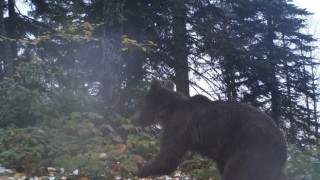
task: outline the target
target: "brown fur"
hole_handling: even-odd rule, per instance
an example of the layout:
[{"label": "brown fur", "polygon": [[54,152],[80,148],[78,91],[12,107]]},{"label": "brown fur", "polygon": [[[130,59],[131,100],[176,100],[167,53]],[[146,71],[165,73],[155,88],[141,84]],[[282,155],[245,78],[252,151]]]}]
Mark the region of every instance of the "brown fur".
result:
[{"label": "brown fur", "polygon": [[142,177],[170,174],[176,169],[182,157],[188,150],[195,151],[214,160],[217,164],[222,180],[279,180],[283,177],[282,170],[286,161],[286,145],[283,136],[272,119],[267,115],[255,107],[234,102],[211,101],[202,95],[198,95],[188,98],[177,92],[173,91],[173,82],[167,81],[163,84],[158,80],[153,80],[149,91],[142,100],[140,108],[136,114],[132,117],[132,122],[136,125],[143,126],[147,126],[158,123],[162,125],[163,133],[162,142],[160,152],[143,167],[138,171],[137,176]]}]

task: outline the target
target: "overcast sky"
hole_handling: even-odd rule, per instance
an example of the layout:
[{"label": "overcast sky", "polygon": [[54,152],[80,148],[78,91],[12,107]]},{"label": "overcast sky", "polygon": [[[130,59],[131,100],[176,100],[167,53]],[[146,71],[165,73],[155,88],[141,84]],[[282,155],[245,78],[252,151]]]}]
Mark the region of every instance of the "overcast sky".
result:
[{"label": "overcast sky", "polygon": [[318,0],[294,0],[293,3],[302,8],[304,8],[308,9],[308,11],[315,13],[314,16],[316,16],[319,20],[320,16],[320,1]]},{"label": "overcast sky", "polygon": [[301,8],[306,8],[309,12],[314,13],[314,14],[309,17],[308,20],[308,32],[315,35],[315,39],[316,38],[319,40],[314,44],[318,47],[315,55],[317,59],[320,59],[320,0],[293,0],[294,4]]}]

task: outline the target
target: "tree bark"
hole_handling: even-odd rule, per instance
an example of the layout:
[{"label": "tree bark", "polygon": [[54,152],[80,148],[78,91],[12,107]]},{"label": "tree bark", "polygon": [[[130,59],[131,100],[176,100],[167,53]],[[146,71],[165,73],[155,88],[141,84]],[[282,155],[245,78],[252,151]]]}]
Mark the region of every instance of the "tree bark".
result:
[{"label": "tree bark", "polygon": [[[235,85],[236,80],[235,79],[235,72],[233,67],[233,63],[232,61],[235,57],[231,54],[229,53],[232,51],[231,49],[226,51],[227,53],[223,55],[224,59],[223,58],[223,63],[222,67],[224,72],[224,81],[226,85],[226,92],[227,100],[230,101],[236,101],[237,99],[237,91]],[[222,25],[222,29],[225,34],[226,38],[228,36],[229,30],[227,26],[228,23],[224,21]],[[224,11],[226,11],[225,6],[225,2],[224,0],[220,0],[220,8]]]},{"label": "tree bark", "polygon": [[0,58],[3,58],[0,61],[1,62],[2,60],[3,64],[4,69],[1,69],[3,74],[2,75],[2,76],[11,78],[13,75],[13,56],[10,44],[10,42],[7,37],[6,29],[4,21],[4,0],[0,0],[0,41],[1,48],[0,50],[1,54]]},{"label": "tree bark", "polygon": [[122,58],[122,49],[121,51],[122,43],[122,37],[123,5],[124,5],[122,0],[104,0],[103,7],[104,23],[105,23],[103,31],[102,48],[102,63],[103,67],[102,88],[102,94],[107,108],[109,112],[114,111],[116,106],[119,102],[122,80],[121,82],[122,66],[123,65]]},{"label": "tree bark", "polygon": [[187,96],[189,96],[189,84],[188,67],[187,36],[186,23],[187,9],[184,0],[177,0],[173,1],[173,6],[172,10],[173,14],[173,29],[174,55],[174,67],[176,79],[175,80],[177,88],[177,91]]},{"label": "tree bark", "polygon": [[267,56],[269,63],[269,76],[267,79],[267,84],[270,89],[271,95],[271,105],[272,117],[275,121],[278,125],[279,124],[280,118],[280,100],[279,83],[276,76],[276,68],[277,64],[275,54],[274,36],[274,32],[273,27],[272,18],[270,14],[268,14],[267,17],[267,25],[268,27],[267,32],[266,47],[268,51],[268,55]]},{"label": "tree bark", "polygon": [[313,106],[313,116],[314,120],[317,125],[315,128],[316,134],[320,135],[319,128],[319,124],[320,122],[318,120],[318,111],[317,106],[318,108],[317,90],[317,86],[315,80],[316,82],[316,74],[314,68],[315,68],[314,64],[311,68],[312,80],[312,90],[313,98],[312,96]]},{"label": "tree bark", "polygon": [[17,14],[15,11],[16,4],[15,0],[8,0],[8,12],[9,16],[8,19],[8,23],[7,30],[8,28],[7,34],[10,38],[15,40],[16,41],[11,41],[11,48],[13,59],[17,58],[18,49],[17,40],[18,40],[17,33],[18,28],[17,27]]},{"label": "tree bark", "polygon": [[227,55],[225,55],[224,58],[224,67],[223,65],[224,71],[224,81],[226,85],[226,90],[227,100],[230,101],[236,101],[237,99],[237,91],[235,86],[236,82],[235,78],[235,74],[234,70],[232,66],[232,62],[231,58],[234,58]]}]

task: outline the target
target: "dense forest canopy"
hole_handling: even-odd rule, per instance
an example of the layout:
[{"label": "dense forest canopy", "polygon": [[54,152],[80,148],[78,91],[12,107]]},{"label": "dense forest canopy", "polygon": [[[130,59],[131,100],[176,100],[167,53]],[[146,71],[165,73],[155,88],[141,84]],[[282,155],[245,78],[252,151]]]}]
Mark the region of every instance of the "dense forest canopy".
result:
[{"label": "dense forest canopy", "polygon": [[[319,94],[317,69],[319,62],[313,56],[315,39],[312,34],[305,34],[306,20],[310,14],[307,10],[295,6],[291,0],[179,0],[173,1],[165,0],[49,0],[0,0],[0,128],[7,128],[14,124],[17,128],[41,124],[53,124],[55,120],[74,112],[93,112],[108,117],[122,116],[129,117],[137,101],[145,91],[149,80],[156,78],[174,80],[178,91],[189,97],[191,91],[203,94],[215,100],[236,101],[247,103],[262,109],[272,117],[284,133],[288,142],[303,148],[318,143],[320,123],[318,105]],[[27,7],[27,15],[21,13],[23,6]],[[120,122],[112,122],[113,126],[120,126]]]}]

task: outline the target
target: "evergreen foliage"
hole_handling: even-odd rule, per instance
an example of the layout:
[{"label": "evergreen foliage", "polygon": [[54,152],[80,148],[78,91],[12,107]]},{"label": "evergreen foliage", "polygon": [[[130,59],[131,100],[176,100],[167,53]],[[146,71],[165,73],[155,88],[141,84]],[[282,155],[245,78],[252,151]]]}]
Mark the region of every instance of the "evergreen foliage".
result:
[{"label": "evergreen foliage", "polygon": [[[102,136],[104,129],[114,129],[121,139],[121,143],[107,135],[110,139],[103,143],[109,143],[108,150],[118,147],[117,143],[130,146],[127,156],[112,159],[112,164],[118,160],[125,164],[125,160],[131,153],[144,152],[150,137],[141,137],[138,132],[157,134],[157,128],[145,131],[136,131],[123,128],[123,124],[127,125],[127,120],[119,117],[129,117],[137,101],[146,90],[147,81],[154,78],[175,80],[177,89],[187,95],[190,90],[205,94],[216,100],[239,101],[257,106],[270,114],[285,134],[289,143],[310,152],[314,158],[319,160],[319,152],[313,149],[318,144],[320,122],[318,108],[319,91],[317,85],[318,75],[314,72],[320,62],[311,55],[315,48],[312,44],[315,40],[311,34],[305,34],[306,22],[309,12],[294,5],[291,0],[216,0],[212,1],[198,0],[183,1],[155,0],[123,0],[119,1],[95,0],[28,0],[24,1],[0,0],[0,128],[5,132],[1,141],[10,141],[16,137],[10,135],[11,129],[17,129],[18,134],[27,133],[22,129],[31,126],[45,126],[58,129],[65,125],[64,131],[70,131],[72,136]],[[211,162],[205,162],[196,156],[181,167],[197,177],[217,176],[206,171],[191,169],[214,166]],[[314,165],[309,171],[300,172],[298,168],[308,165],[291,160],[287,172],[304,177],[307,173],[313,177],[320,177]],[[19,147],[13,147],[14,151],[6,154],[0,142],[0,160],[11,157]],[[42,148],[30,152],[36,160],[47,157]],[[299,154],[297,149],[292,148],[293,155],[305,162],[305,156]],[[132,166],[124,166],[126,173],[130,174]],[[79,130],[91,126],[90,132]],[[31,136],[26,140],[19,137],[21,141],[29,143]],[[94,120],[94,126],[88,125],[89,120]],[[94,118],[83,117],[90,113]],[[55,163],[60,165],[62,160],[58,159]],[[120,170],[117,166],[111,173]],[[48,129],[51,134],[57,134]],[[30,132],[37,131],[31,128]],[[13,166],[12,161],[8,165]]]}]

